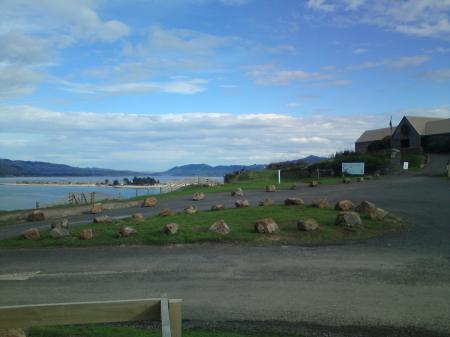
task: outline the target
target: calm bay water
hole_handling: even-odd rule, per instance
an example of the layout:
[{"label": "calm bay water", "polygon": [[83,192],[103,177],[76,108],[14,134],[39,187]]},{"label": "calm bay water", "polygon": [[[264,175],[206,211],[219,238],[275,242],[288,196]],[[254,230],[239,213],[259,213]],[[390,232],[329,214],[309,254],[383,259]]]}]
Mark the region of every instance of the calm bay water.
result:
[{"label": "calm bay water", "polygon": [[[159,188],[119,188],[103,186],[81,186],[37,185],[11,185],[11,183],[25,181],[30,182],[34,181],[43,182],[104,182],[106,178],[111,182],[116,179],[122,181],[123,177],[15,177],[11,178],[0,178],[0,210],[13,210],[34,208],[37,201],[43,207],[56,204],[67,203],[68,193],[75,193],[79,194],[83,192],[88,199],[91,192],[96,192],[96,200],[117,198],[124,199],[146,194],[159,194]],[[156,177],[161,183],[186,179],[185,177],[160,176],[162,177]],[[131,179],[134,177],[127,177]],[[193,179],[192,177],[187,179]]]}]

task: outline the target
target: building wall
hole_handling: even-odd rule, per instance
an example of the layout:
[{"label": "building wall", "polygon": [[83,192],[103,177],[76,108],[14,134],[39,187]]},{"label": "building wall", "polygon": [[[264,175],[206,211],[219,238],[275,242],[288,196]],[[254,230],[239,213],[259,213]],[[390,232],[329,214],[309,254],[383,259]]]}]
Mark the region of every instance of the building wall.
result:
[{"label": "building wall", "polygon": [[413,150],[422,151],[421,141],[421,137],[414,128],[409,122],[406,118],[403,118],[401,122],[400,122],[392,136],[392,147],[402,150],[409,151]]},{"label": "building wall", "polygon": [[367,153],[368,151],[368,146],[373,143],[371,142],[356,142],[355,145],[355,152],[360,153]]},{"label": "building wall", "polygon": [[422,137],[422,145],[425,152],[430,153],[450,153],[450,133],[446,133],[448,134],[431,135]]}]

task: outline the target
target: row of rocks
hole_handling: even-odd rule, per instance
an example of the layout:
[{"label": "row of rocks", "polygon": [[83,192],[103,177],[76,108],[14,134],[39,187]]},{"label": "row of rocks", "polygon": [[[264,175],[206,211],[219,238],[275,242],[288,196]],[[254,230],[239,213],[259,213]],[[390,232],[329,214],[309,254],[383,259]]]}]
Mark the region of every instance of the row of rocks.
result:
[{"label": "row of rocks", "polygon": [[335,209],[341,211],[351,211],[353,210],[358,213],[362,214],[366,214],[370,219],[375,220],[381,221],[387,216],[388,212],[381,208],[376,207],[376,205],[369,201],[362,201],[359,205],[355,207],[355,206],[351,200],[342,200],[335,204]]}]

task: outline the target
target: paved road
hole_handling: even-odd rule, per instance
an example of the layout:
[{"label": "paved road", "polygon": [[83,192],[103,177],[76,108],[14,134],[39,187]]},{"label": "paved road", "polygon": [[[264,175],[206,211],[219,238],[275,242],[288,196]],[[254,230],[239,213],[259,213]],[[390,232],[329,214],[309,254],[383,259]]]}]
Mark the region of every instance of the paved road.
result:
[{"label": "paved road", "polygon": [[[154,297],[166,291],[171,297],[182,297],[185,303],[183,311],[185,319],[200,321],[263,321],[286,320],[293,323],[296,331],[309,324],[333,326],[356,326],[355,336],[367,335],[367,326],[374,326],[369,335],[390,336],[425,336],[450,335],[450,182],[444,179],[415,176],[403,176],[347,185],[321,186],[314,189],[305,187],[295,191],[280,191],[270,195],[280,202],[288,195],[301,196],[307,201],[319,196],[327,196],[332,200],[350,198],[356,201],[367,199],[372,200],[382,207],[401,215],[411,222],[411,229],[403,234],[370,240],[363,243],[321,247],[281,246],[266,247],[223,245],[199,245],[160,247],[107,247],[103,248],[0,251],[0,305]],[[231,205],[233,198],[224,194],[218,194],[198,203],[202,209],[220,201]],[[180,209],[190,202],[186,196],[159,206]],[[247,197],[253,203],[268,195],[262,192],[248,192]],[[386,325],[392,333],[381,333]],[[122,215],[118,210],[112,215]]]}]

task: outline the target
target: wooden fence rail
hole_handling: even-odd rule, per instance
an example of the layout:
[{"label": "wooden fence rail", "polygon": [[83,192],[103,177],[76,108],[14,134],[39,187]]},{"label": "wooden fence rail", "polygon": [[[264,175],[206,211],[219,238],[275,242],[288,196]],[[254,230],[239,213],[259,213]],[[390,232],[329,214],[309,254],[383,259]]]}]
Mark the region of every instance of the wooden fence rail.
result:
[{"label": "wooden fence rail", "polygon": [[40,326],[99,323],[128,322],[146,320],[161,320],[162,324],[163,337],[181,337],[182,333],[181,328],[181,308],[182,300],[178,299],[168,299],[164,296],[160,299],[146,299],[115,301],[88,302],[13,306],[0,306],[0,329],[22,328],[26,328],[34,326]]}]

